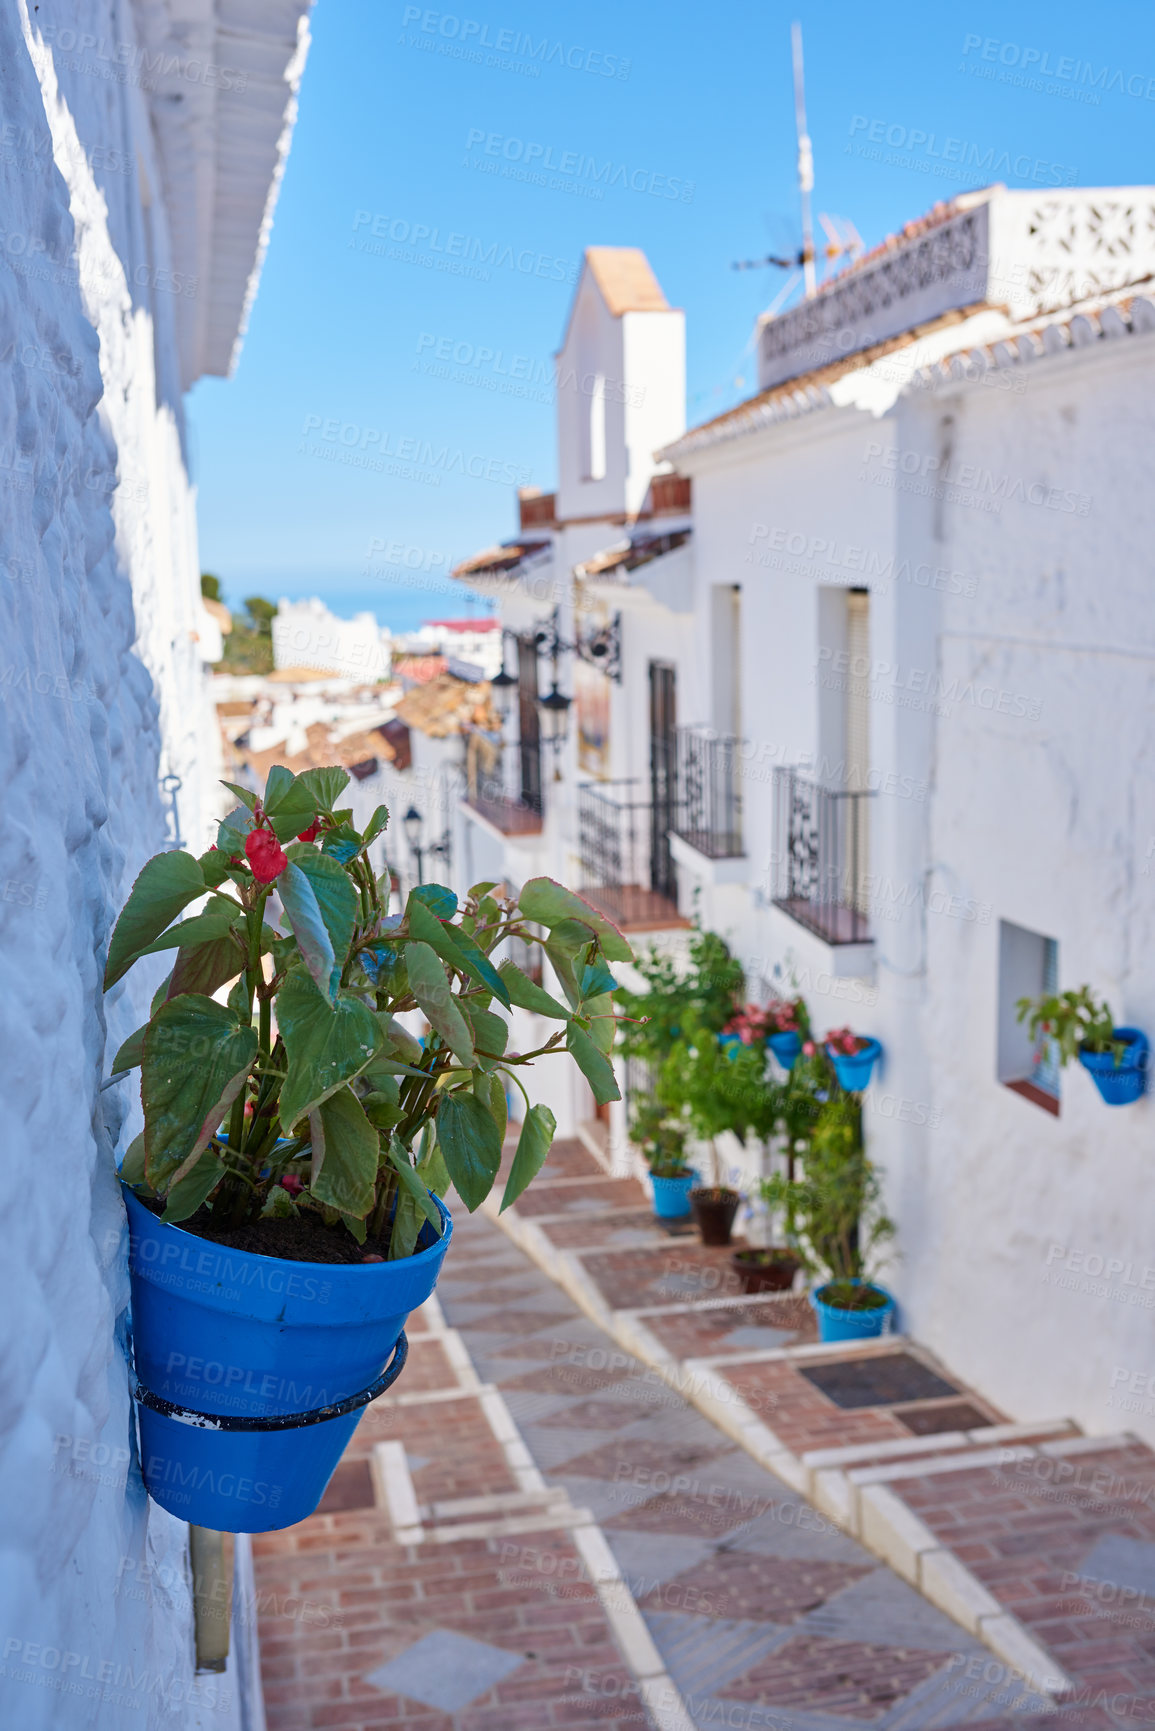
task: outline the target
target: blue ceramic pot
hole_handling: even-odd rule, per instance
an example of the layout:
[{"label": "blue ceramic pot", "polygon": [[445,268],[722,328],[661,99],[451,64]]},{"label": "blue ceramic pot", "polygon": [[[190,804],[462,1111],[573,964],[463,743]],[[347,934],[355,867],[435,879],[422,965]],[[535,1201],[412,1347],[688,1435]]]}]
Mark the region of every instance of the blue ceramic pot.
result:
[{"label": "blue ceramic pot", "polygon": [[1127,1049],[1117,1066],[1112,1053],[1096,1053],[1080,1048],[1079,1061],[1090,1073],[1104,1101],[1111,1105],[1123,1105],[1135,1102],[1145,1092],[1148,1055],[1148,1039],[1139,1029],[1127,1027],[1113,1028],[1113,1038],[1127,1043]]},{"label": "blue ceramic pot", "polygon": [[676,1219],[688,1217],[690,1213],[689,1193],[696,1180],[693,1171],[673,1177],[661,1177],[651,1174],[655,1215],[665,1219]]},{"label": "blue ceramic pot", "polygon": [[834,1067],[840,1085],[845,1092],[860,1092],[869,1085],[874,1064],[880,1056],[882,1048],[877,1040],[869,1038],[857,1053],[847,1055],[834,1052],[828,1044],[825,1050]]},{"label": "blue ceramic pot", "polygon": [[740,1036],[736,1034],[720,1034],[717,1036],[719,1048],[725,1051],[728,1058],[733,1058],[737,1050],[742,1044]]},{"label": "blue ceramic pot", "polygon": [[162,1221],[122,1185],[129,1218],[133,1348],[137,1380],[149,1396],[182,1409],[176,1416],[138,1400],[142,1473],[151,1497],[174,1515],[211,1530],[255,1533],[288,1527],[313,1513],[364,1409],[285,1429],[225,1430],[212,1428],[211,1417],[263,1420],[327,1409],[369,1389],[382,1374],[408,1317],[433,1292],[449,1243],[453,1223],[441,1202],[442,1234],[426,1223],[413,1256],[374,1264],[325,1264],[284,1260],[226,1248]]},{"label": "blue ceramic pot", "polygon": [[773,1033],[767,1036],[767,1044],[774,1055],[787,1071],[791,1070],[801,1052],[802,1041],[799,1032],[791,1030]]},{"label": "blue ceramic pot", "polygon": [[[833,1306],[824,1301],[823,1294],[829,1288],[823,1285],[811,1293],[810,1302],[817,1315],[820,1340],[824,1342],[856,1341],[879,1336],[888,1331],[896,1307],[893,1299],[880,1287],[872,1286],[872,1290],[882,1293],[887,1303],[874,1309],[850,1310]],[[858,1280],[848,1283],[857,1286],[861,1284]]]}]

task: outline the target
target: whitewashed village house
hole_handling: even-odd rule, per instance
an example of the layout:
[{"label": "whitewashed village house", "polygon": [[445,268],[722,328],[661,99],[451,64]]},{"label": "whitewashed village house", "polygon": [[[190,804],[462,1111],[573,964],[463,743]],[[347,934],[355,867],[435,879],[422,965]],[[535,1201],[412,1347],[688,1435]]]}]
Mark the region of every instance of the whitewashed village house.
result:
[{"label": "whitewashed village house", "polygon": [[254,295],[290,134],[307,38],[302,0],[259,0],[230,24],[216,7],[46,1],[5,7],[0,19],[3,89],[0,458],[3,497],[0,680],[4,825],[0,826],[0,945],[6,1172],[0,1282],[8,1339],[0,1429],[3,1480],[0,1723],[27,1731],[51,1727],[262,1725],[253,1636],[255,1617],[244,1544],[237,1543],[238,1606],[227,1671],[198,1677],[186,1526],[149,1502],[140,1479],[126,1359],[127,1231],[112,1160],[138,1128],[132,1086],[101,1087],[113,1052],[145,1015],[154,984],[142,972],[102,1000],[103,955],[112,922],[144,860],[167,846],[207,847],[218,755],[207,664],[221,657],[220,627],[202,606],[182,394],[200,376],[230,372]]},{"label": "whitewashed village house", "polygon": [[[1155,193],[1147,187],[1036,193],[991,187],[940,206],[756,331],[760,391],[707,425],[630,447],[631,417],[559,389],[558,495],[522,498],[520,537],[465,564],[458,574],[498,595],[521,677],[497,794],[475,789],[464,808],[474,876],[521,879],[542,868],[576,879],[639,938],[699,911],[743,956],[754,996],[803,990],[819,1031],[847,1023],[885,1048],[866,1100],[870,1152],[882,1169],[900,1252],[887,1273],[907,1327],[1018,1419],[1070,1414],[1094,1432],[1128,1427],[1155,1439],[1155,1402],[1124,1398],[1148,1370],[1155,1272],[1147,1203],[1153,1104],[1107,1108],[1083,1070],[1040,1067],[1013,1010],[1018,996],[1090,982],[1120,1022],[1155,1031],[1155,790],[1146,766],[1155,746],[1155,624],[1148,603],[1155,508],[1144,472],[1155,431]],[[581,368],[637,392],[657,419],[681,420],[666,386],[682,365],[679,315],[662,314],[668,353],[615,373],[637,313],[601,285],[626,257],[632,281],[649,274],[638,254],[591,248],[558,364],[563,370],[587,330],[600,346]],[[557,764],[534,743],[556,604],[561,686],[579,712]],[[594,486],[605,425],[605,468],[629,481]],[[593,1109],[571,1099],[570,1125]]]}]

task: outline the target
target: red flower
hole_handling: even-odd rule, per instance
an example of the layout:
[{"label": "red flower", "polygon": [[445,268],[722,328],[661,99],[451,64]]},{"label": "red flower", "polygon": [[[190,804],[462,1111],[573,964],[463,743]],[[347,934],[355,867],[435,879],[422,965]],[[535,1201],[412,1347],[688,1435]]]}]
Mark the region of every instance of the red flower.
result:
[{"label": "red flower", "polygon": [[260,883],[272,883],[288,865],[287,858],[276,837],[271,830],[255,829],[245,839],[245,852],[254,876]]},{"label": "red flower", "polygon": [[304,1188],[303,1180],[296,1175],[286,1174],[280,1180],[281,1187],[288,1192],[291,1197],[299,1195]]},{"label": "red flower", "polygon": [[320,823],[319,817],[315,817],[312,823],[303,831],[299,833],[297,840],[304,842],[312,842],[316,837],[319,831]]}]

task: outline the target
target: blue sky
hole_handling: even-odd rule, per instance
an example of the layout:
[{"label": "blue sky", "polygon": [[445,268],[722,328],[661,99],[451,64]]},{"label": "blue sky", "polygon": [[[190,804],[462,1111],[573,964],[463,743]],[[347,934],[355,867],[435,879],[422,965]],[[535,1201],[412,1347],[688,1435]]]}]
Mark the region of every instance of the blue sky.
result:
[{"label": "blue sky", "polygon": [[[235,379],[201,381],[189,398],[190,445],[199,498],[202,567],[220,574],[227,597],[321,594],[338,613],[367,607],[396,629],[467,610],[461,588],[444,577],[454,559],[515,533],[515,481],[554,484],[550,371],[585,245],[640,245],[671,302],[687,310],[689,422],[705,419],[753,390],[750,329],[784,282],[779,271],[733,272],[731,262],[798,246],[790,20],[803,23],[809,120],[816,165],[815,209],[853,220],[867,245],[954,193],[996,178],[1015,186],[1104,185],[1155,180],[1155,36],[1149,4],[1118,4],[1098,14],[1069,4],[862,7],[844,2],[710,8],[680,0],[526,6],[519,0],[467,0],[456,13],[379,0],[318,0],[292,149],[250,328]],[[466,275],[389,256],[420,232],[420,256],[449,244],[495,261]],[[478,167],[530,159],[557,166],[558,191]],[[448,457],[414,479],[408,457],[428,440]],[[608,186],[582,176],[587,158],[626,169]],[[471,380],[433,377],[439,349]]]}]

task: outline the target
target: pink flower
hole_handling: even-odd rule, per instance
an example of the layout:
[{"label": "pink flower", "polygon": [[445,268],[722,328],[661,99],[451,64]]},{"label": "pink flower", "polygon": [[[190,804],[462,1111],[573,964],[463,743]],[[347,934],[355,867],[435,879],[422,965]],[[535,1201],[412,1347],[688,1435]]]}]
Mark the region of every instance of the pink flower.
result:
[{"label": "pink flower", "polygon": [[288,860],[276,837],[271,830],[253,829],[245,839],[245,852],[254,876],[261,883],[272,883],[288,865]]},{"label": "pink flower", "polygon": [[803,1054],[807,1056],[813,1056],[817,1049],[814,1041],[805,1041],[802,1047]]},{"label": "pink flower", "polygon": [[291,1197],[295,1197],[301,1193],[304,1188],[304,1184],[301,1178],[292,1174],[284,1174],[280,1180],[280,1185]]}]

